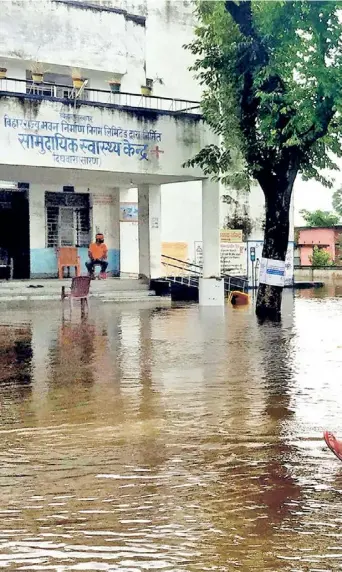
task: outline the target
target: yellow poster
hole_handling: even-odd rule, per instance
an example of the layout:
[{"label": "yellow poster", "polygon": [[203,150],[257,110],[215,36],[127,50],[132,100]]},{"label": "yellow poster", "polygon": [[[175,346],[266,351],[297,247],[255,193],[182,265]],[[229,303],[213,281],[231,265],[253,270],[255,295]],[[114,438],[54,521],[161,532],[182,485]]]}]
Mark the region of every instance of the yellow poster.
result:
[{"label": "yellow poster", "polygon": [[242,230],[232,229],[222,229],[220,232],[220,242],[223,243],[239,243],[243,242]]},{"label": "yellow poster", "polygon": [[162,242],[161,248],[162,258],[162,265],[164,276],[173,275],[177,276],[186,274],[186,266],[182,265],[182,261],[187,262],[188,258],[188,243],[184,242]]}]

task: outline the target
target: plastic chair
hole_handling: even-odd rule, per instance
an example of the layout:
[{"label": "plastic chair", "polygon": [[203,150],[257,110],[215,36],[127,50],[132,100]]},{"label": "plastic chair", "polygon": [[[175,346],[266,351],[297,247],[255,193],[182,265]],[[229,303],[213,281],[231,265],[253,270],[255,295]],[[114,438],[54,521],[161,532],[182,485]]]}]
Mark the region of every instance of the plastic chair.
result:
[{"label": "plastic chair", "polygon": [[57,249],[58,273],[59,279],[63,279],[63,268],[66,267],[71,268],[69,267],[74,267],[76,276],[79,277],[81,273],[80,258],[76,247],[61,247]]},{"label": "plastic chair", "polygon": [[65,293],[65,286],[62,286],[62,290],[61,297],[62,302],[67,298],[69,299],[70,311],[71,311],[74,300],[80,300],[82,311],[85,303],[88,309],[89,307],[88,301],[91,278],[87,276],[78,276],[73,278],[72,277],[72,282],[70,292]]}]

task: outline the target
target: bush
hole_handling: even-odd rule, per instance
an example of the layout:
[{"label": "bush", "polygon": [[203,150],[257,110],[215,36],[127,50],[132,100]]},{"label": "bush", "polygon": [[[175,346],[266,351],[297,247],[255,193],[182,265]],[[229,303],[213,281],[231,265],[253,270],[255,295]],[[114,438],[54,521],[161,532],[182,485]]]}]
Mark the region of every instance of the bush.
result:
[{"label": "bush", "polygon": [[314,246],[313,253],[309,258],[310,262],[313,267],[317,267],[332,266],[334,263],[329,252],[325,249],[317,247],[319,246]]}]

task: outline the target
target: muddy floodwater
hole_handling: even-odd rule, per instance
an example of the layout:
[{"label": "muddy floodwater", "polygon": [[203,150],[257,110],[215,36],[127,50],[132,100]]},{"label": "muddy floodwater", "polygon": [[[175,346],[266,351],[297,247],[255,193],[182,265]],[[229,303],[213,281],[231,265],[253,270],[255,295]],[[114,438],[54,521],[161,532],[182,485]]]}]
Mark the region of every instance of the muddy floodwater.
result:
[{"label": "muddy floodwater", "polygon": [[342,289],[331,287],[323,291],[299,292],[294,300],[289,292],[285,297],[283,322],[279,325],[258,326],[251,309],[201,310],[198,305],[158,309],[137,306],[93,305],[88,318],[82,321],[78,312],[63,322],[59,306],[35,306],[30,310],[2,308],[0,315],[0,568],[22,571],[120,571],[124,572],[165,571],[308,571],[319,572],[342,569],[342,465],[322,443],[322,430],[328,428],[342,434]]}]

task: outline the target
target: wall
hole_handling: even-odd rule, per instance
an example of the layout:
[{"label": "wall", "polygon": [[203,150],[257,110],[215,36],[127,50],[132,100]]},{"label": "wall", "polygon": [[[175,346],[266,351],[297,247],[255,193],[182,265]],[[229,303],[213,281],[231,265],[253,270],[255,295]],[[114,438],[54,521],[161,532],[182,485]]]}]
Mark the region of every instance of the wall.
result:
[{"label": "wall", "polygon": [[[165,0],[154,2],[145,0],[146,12],[146,76],[152,78],[161,78],[163,82],[162,86],[155,81],[154,88],[154,94],[171,97],[198,101],[201,96],[202,88],[194,81],[193,74],[189,69],[195,59],[191,53],[182,47],[193,40],[195,23],[194,12],[195,6],[193,2]],[[139,0],[133,4],[139,4]]]},{"label": "wall", "polygon": [[[134,274],[138,275],[139,271],[139,255],[138,232],[138,222],[129,222],[120,222],[120,261],[121,263],[120,270],[122,274]],[[121,203],[138,203],[137,189],[121,189],[120,196]]]},{"label": "wall", "polygon": [[181,183],[165,185],[162,187],[161,198],[162,227],[161,234],[162,242],[186,242],[188,245],[188,257],[190,261],[194,261],[195,257],[195,241],[202,241],[202,186],[201,182],[190,182],[186,183]]},{"label": "wall", "polygon": [[313,246],[300,246],[300,264],[303,265],[311,265],[310,257],[312,256],[313,252]]},{"label": "wall", "polygon": [[[55,249],[46,247],[45,212],[45,191],[61,192],[63,187],[55,185],[43,185],[31,184],[29,192],[30,226],[30,265],[31,277],[55,277],[57,273],[57,257]],[[115,189],[91,189],[83,187],[76,187],[74,192],[90,193],[93,205],[92,214],[92,221],[93,237],[98,230],[105,234],[105,241],[108,247],[108,271],[114,275],[118,275],[120,271],[120,247],[119,224],[119,191]],[[85,263],[88,258],[88,248],[80,248],[79,253],[81,260],[81,272],[85,272]]]},{"label": "wall", "polygon": [[85,9],[48,0],[25,0],[21,1],[7,1],[2,4],[1,20],[0,57],[45,62],[52,65],[100,70],[109,74],[118,73],[125,75],[135,61],[136,80],[138,84],[144,77],[145,49],[145,26],[127,19],[124,14],[91,9]]},{"label": "wall", "polygon": [[[47,63],[46,67],[58,73],[67,73],[72,66],[82,68],[84,77],[90,77],[90,85],[106,89],[105,82],[115,73],[123,74],[122,90],[137,93],[147,77],[154,80],[154,93],[158,95],[198,101],[202,89],[194,80],[189,68],[193,61],[193,56],[182,47],[192,39],[194,26],[194,5],[190,2],[162,0],[134,0],[130,2],[119,0],[107,3],[95,1],[91,2],[58,2],[51,0],[6,0],[2,5],[1,19],[0,58],[8,62],[12,59],[21,60],[25,68],[30,68],[30,63],[36,60]],[[102,10],[111,7],[119,11]]]},{"label": "wall", "polygon": [[339,284],[341,284],[342,272],[342,267],[341,266],[337,267],[311,268],[295,268],[295,279],[299,281],[304,280],[312,281],[319,280],[324,280],[324,282],[330,282],[339,281]]}]

